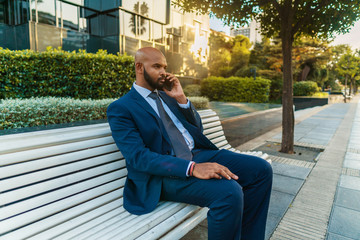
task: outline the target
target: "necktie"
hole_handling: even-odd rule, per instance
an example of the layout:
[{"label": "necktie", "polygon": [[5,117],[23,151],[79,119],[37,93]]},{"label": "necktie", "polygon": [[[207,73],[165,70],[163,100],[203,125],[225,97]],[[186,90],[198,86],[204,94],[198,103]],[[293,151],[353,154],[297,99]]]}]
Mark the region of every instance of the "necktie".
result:
[{"label": "necktie", "polygon": [[192,159],[192,154],[182,134],[175,125],[174,123],[166,112],[163,106],[159,96],[158,93],[153,92],[148,96],[150,97],[156,101],[156,103],[159,113],[161,119],[167,132],[171,142],[174,152],[176,156],[183,159],[190,160]]}]

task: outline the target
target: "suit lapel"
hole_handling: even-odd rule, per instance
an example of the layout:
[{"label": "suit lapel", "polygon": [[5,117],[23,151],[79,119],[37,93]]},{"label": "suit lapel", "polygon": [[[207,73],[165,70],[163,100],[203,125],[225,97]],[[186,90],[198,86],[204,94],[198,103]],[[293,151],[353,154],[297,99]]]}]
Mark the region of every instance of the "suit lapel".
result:
[{"label": "suit lapel", "polygon": [[141,108],[148,112],[156,121],[160,129],[163,136],[167,142],[171,145],[171,142],[169,137],[162,122],[162,121],[154,110],[144,98],[133,88],[131,88],[130,92],[131,96],[134,100],[135,103]]}]

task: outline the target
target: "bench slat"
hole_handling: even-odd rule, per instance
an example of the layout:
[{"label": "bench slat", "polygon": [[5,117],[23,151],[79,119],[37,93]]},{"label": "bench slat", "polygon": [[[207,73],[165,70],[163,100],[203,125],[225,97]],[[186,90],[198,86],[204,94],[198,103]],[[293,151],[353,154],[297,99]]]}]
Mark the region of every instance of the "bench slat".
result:
[{"label": "bench slat", "polygon": [[69,239],[73,238],[80,233],[96,227],[102,224],[102,223],[123,213],[127,213],[129,215],[124,208],[119,207],[123,205],[123,199],[121,198],[106,204],[86,213],[73,218],[68,221],[59,224],[38,234],[31,237],[27,240],[50,239]]},{"label": "bench slat", "polygon": [[224,141],[224,139],[227,143],[225,136],[219,136],[219,137],[212,139],[211,140],[212,143],[216,145],[216,144]]},{"label": "bench slat", "polygon": [[65,187],[55,191],[50,192],[22,201],[16,203],[6,207],[7,208],[0,209],[0,220],[8,218],[25,212],[30,209],[34,209],[59,200],[60,199],[65,198],[83,191],[89,190],[90,189],[112,181],[117,180],[121,177],[125,176],[127,172],[126,169],[121,169],[123,170],[113,172],[103,175],[98,176],[82,182]]},{"label": "bench slat", "polygon": [[83,140],[87,140],[96,138],[101,137],[112,136],[108,126],[105,125],[99,129],[95,129],[92,131],[84,131],[82,128],[80,131],[76,131],[72,132],[68,130],[64,130],[65,132],[61,134],[52,134],[51,130],[47,131],[40,131],[46,133],[35,134],[38,132],[34,132],[34,136],[26,136],[22,134],[20,140],[19,138],[11,139],[6,140],[6,136],[0,140],[0,154],[10,153],[15,152],[33,149],[41,147],[46,147],[61,144],[69,143],[78,141]]},{"label": "bench slat", "polygon": [[221,131],[218,131],[207,135],[207,138],[211,140],[217,137],[224,135],[224,133],[221,129]]},{"label": "bench slat", "polygon": [[208,210],[207,208],[204,208],[199,211],[191,218],[185,221],[181,224],[175,229],[170,232],[166,235],[159,239],[162,240],[170,240],[179,239],[182,237],[196,226],[205,219],[206,219]]},{"label": "bench slat", "polygon": [[[95,197],[100,196],[114,190],[121,184],[126,180],[120,179],[115,181],[114,181],[77,194],[46,205],[39,208],[33,209],[30,211],[14,217],[3,220],[2,225],[3,225],[1,231],[7,232],[14,228],[19,228],[37,221],[48,217],[59,212],[75,206]],[[45,226],[49,221],[43,221]]]},{"label": "bench slat", "polygon": [[207,136],[208,134],[213,133],[218,131],[222,131],[223,130],[221,126],[219,126],[215,127],[206,129],[204,129],[203,134]]},{"label": "bench slat", "polygon": [[[125,216],[127,217],[119,216],[115,217],[114,219],[110,219],[110,220],[111,221],[102,223],[100,227],[94,231],[94,229],[89,229],[89,231],[83,233],[76,236],[75,239],[80,240],[100,239],[98,238],[104,239],[108,238],[109,233],[110,235],[120,227],[129,222],[136,221],[136,219],[143,216],[145,215],[142,215],[138,216],[129,214]],[[167,211],[166,210],[166,209],[175,207],[181,203],[163,202],[161,202],[153,212],[146,215],[150,215],[153,213],[159,214],[159,212]],[[116,236],[115,239],[124,239],[119,236]],[[149,219],[145,218],[142,218],[143,221],[147,221]],[[104,238],[104,236],[108,237]]]},{"label": "bench slat", "polygon": [[122,197],[123,189],[117,189],[117,190],[107,193],[98,197],[82,203],[79,205],[73,205],[70,198],[69,206],[65,206],[68,208],[56,213],[50,214],[44,219],[39,219],[38,217],[36,222],[32,220],[29,224],[24,226],[17,223],[18,218],[16,221],[10,219],[2,222],[2,226],[0,234],[4,233],[10,229],[14,229],[20,225],[21,228],[9,233],[9,234],[0,237],[0,240],[15,239],[25,239],[30,237],[40,232],[69,220],[77,216],[85,213],[89,211],[105,204],[111,201]]},{"label": "bench slat", "polygon": [[212,122],[204,124],[203,125],[204,130],[208,129],[209,128],[220,126],[221,126],[221,122],[219,121],[215,121],[217,122]]},{"label": "bench slat", "polygon": [[166,219],[186,206],[185,204],[179,203],[174,203],[159,211],[139,216],[131,221],[121,225],[109,234],[105,239],[109,239],[109,240],[117,238],[126,240],[127,239],[133,239],[147,231],[153,227]]},{"label": "bench slat", "polygon": [[[92,177],[111,172],[118,169],[119,176],[119,177],[126,176],[127,172],[125,168],[125,160],[119,160],[121,161],[112,162],[108,164],[99,166],[94,168],[88,169],[85,171],[80,171],[64,176],[35,184],[22,188],[21,188],[4,193],[2,193],[2,204],[8,204],[13,202],[18,201],[27,197],[31,197],[45,192],[82,181]],[[119,170],[119,169],[123,169],[125,170]]]},{"label": "bench slat", "polygon": [[227,140],[224,140],[215,144],[219,149],[227,149],[231,147],[230,144],[229,146]]},{"label": "bench slat", "polygon": [[15,177],[9,178],[2,180],[2,183],[0,187],[0,191],[5,191],[19,187],[42,181],[53,178],[57,176],[60,176],[89,168],[117,160],[123,157],[119,152],[116,152],[101,156],[87,159],[74,162],[68,164],[46,169],[44,170],[22,175]]},{"label": "bench slat", "polygon": [[103,137],[95,139],[87,140],[78,142],[74,142],[67,144],[61,144],[54,146],[48,147],[38,148],[31,150],[24,151],[6,154],[0,155],[0,166],[3,166],[16,163],[47,157],[80,150],[101,146],[103,145],[114,144],[114,139],[110,136],[106,136],[108,137]]},{"label": "bench slat", "polygon": [[0,174],[1,178],[7,178],[13,176],[22,174],[33,171],[52,167],[63,164],[97,156],[110,153],[113,153],[117,155],[117,158],[123,158],[122,154],[119,152],[117,147],[114,143],[110,145],[107,145],[99,147],[88,149],[78,151],[46,158],[24,162],[7,166],[0,168]]},{"label": "bench slat", "polygon": [[[200,207],[192,205],[188,205],[167,219],[157,225],[150,230],[152,231],[148,231],[142,235],[136,238],[136,239],[137,240],[145,240],[158,239],[163,235],[168,232],[168,229],[172,229],[172,228],[177,226],[178,225],[186,219],[194,215],[194,211],[196,211],[200,209]],[[132,239],[135,239],[134,235]]]},{"label": "bench slat", "polygon": [[202,124],[204,124],[212,122],[219,121],[219,117],[217,116],[212,116],[214,117],[210,117],[203,119],[202,120]]}]

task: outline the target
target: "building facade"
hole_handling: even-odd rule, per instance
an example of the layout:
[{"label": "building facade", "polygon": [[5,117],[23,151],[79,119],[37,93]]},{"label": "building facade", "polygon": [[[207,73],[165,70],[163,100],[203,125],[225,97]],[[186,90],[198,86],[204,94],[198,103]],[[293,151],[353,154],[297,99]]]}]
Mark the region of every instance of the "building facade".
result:
[{"label": "building facade", "polygon": [[183,14],[180,10],[171,5],[171,0],[0,0],[0,47],[7,48],[12,50],[31,49],[37,51],[43,51],[50,46],[56,48],[61,46],[63,50],[70,51],[83,49],[89,52],[96,52],[100,49],[104,49],[111,53],[134,55],[137,49],[141,47],[151,46],[160,49],[167,57],[174,73],[184,74],[189,67],[191,62],[198,64],[206,65],[208,56],[209,16],[199,15],[192,13]]},{"label": "building facade", "polygon": [[253,45],[258,42],[261,42],[262,39],[260,29],[260,24],[254,20],[253,19],[247,27],[234,28],[230,30],[230,35],[233,36],[239,35],[243,35],[249,38],[250,42],[254,44]]}]

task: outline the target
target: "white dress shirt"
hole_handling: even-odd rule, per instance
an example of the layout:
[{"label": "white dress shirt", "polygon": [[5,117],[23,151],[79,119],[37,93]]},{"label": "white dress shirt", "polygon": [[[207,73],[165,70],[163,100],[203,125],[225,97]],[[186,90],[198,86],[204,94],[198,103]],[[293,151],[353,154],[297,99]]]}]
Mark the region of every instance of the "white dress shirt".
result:
[{"label": "white dress shirt", "polygon": [[[183,125],[179,120],[172,112],[164,101],[163,101],[160,96],[160,99],[163,105],[164,109],[174,123],[175,125],[182,134],[188,146],[190,151],[194,148],[194,142],[193,138]],[[157,114],[160,117],[158,109],[156,104],[156,100],[148,96],[153,92],[145,88],[138,85],[134,82],[133,86],[138,93],[147,101]],[[181,108],[188,108],[190,107],[190,103],[188,100],[187,104],[180,104],[178,103]],[[187,177],[188,176],[188,172],[191,165],[192,161],[188,164],[188,168],[186,172]]]}]

